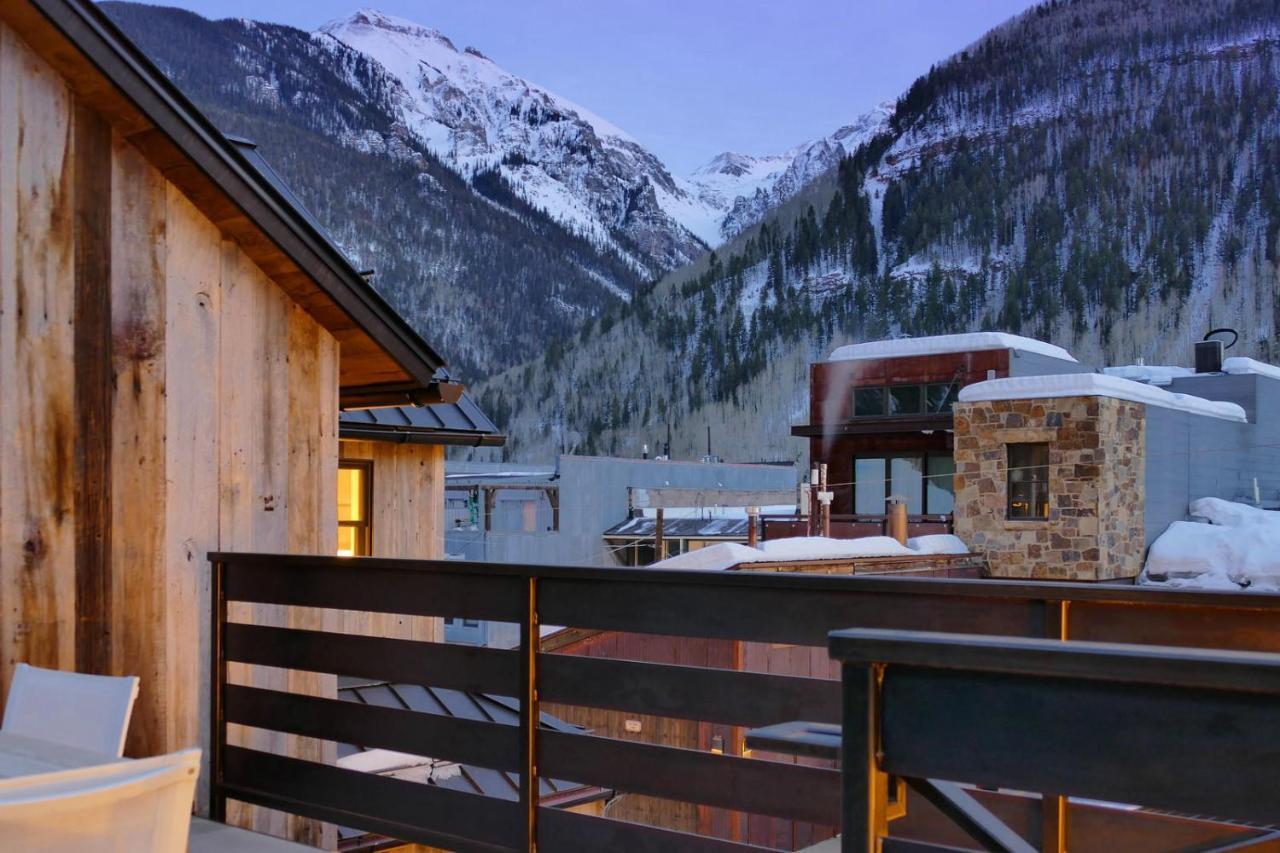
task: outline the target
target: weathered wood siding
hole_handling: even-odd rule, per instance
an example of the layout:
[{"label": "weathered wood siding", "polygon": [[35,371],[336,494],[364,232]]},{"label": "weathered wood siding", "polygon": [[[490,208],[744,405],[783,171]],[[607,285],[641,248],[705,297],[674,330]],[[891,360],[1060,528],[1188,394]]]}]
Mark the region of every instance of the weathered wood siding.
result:
[{"label": "weathered wood siding", "polygon": [[[214,549],[330,553],[336,548],[338,344],[175,186],[86,103],[6,25],[0,24],[0,698],[16,662],[142,677],[126,751],[148,755],[202,743],[207,732],[209,601],[208,552]],[[332,679],[293,673],[288,686],[305,691],[332,691]],[[319,614],[264,611],[252,617],[320,626]],[[325,749],[293,739],[286,744],[293,753],[324,758]],[[303,837],[316,828],[297,821],[291,828]],[[260,824],[280,830],[283,817]]]},{"label": "weathered wood siding", "polygon": [[[443,512],[444,502],[444,447],[436,445],[399,444],[386,442],[341,440],[340,455],[343,460],[372,461],[371,488],[372,556],[441,560],[444,556]],[[343,629],[349,632],[411,639],[437,641],[442,639],[442,620],[435,617],[415,617],[392,614],[343,612]]]}]

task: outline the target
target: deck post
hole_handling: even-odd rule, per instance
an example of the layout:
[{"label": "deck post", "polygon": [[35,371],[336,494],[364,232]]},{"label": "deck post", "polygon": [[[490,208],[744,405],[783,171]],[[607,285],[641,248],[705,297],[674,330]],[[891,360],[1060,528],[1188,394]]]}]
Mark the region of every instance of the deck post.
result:
[{"label": "deck post", "polygon": [[227,603],[225,591],[225,562],[214,560],[211,564],[211,585],[212,617],[211,621],[210,668],[209,797],[208,813],[210,820],[221,823],[225,822],[226,812],[226,797],[223,791],[223,761],[226,742],[226,729],[224,715],[224,689],[226,680],[225,630],[227,615]]},{"label": "deck post", "polygon": [[862,664],[844,664],[842,668],[843,716],[842,745],[842,853],[875,853],[878,849],[882,823],[887,820],[877,764],[878,734],[877,689],[877,671],[874,666]]},{"label": "deck post", "polygon": [[534,575],[526,579],[525,612],[521,621],[521,672],[522,676],[520,714],[521,742],[521,767],[519,796],[522,810],[525,815],[525,849],[533,853],[537,848],[537,821],[539,794],[537,747],[538,724],[540,716],[537,667],[540,637],[538,609],[538,581]]}]

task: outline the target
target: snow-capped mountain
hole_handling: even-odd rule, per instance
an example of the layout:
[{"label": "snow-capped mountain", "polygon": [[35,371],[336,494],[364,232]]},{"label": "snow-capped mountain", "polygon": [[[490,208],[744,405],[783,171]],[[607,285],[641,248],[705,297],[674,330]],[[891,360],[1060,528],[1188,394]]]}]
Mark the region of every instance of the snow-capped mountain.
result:
[{"label": "snow-capped mountain", "polygon": [[720,212],[719,235],[721,239],[728,239],[761,220],[770,211],[797,194],[814,179],[826,172],[872,137],[886,129],[894,108],[893,102],[885,102],[825,137],[799,145],[781,154],[760,156],[729,152],[718,155],[691,174],[688,179],[704,203]]},{"label": "snow-capped mountain", "polygon": [[322,27],[316,38],[340,43],[376,61],[401,83],[405,94],[399,106],[404,123],[447,163],[467,175],[494,168],[528,201],[574,230],[625,255],[648,274],[664,272],[688,262],[718,240],[716,213],[681,181],[674,178],[660,160],[621,129],[588,110],[500,67],[475,48],[458,49],[443,33],[407,20],[366,8]]}]

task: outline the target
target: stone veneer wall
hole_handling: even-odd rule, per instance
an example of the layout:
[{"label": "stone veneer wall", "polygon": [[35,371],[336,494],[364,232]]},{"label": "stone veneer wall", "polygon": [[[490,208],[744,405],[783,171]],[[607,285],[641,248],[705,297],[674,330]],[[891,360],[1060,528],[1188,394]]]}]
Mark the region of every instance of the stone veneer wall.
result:
[{"label": "stone veneer wall", "polygon": [[[1097,581],[1136,577],[1142,567],[1144,543],[1144,502],[1145,405],[1101,396],[961,403],[955,405],[955,532],[974,552],[986,555],[992,577]],[[1048,520],[1010,520],[1006,518],[1007,443],[1049,442],[1050,507]]]}]

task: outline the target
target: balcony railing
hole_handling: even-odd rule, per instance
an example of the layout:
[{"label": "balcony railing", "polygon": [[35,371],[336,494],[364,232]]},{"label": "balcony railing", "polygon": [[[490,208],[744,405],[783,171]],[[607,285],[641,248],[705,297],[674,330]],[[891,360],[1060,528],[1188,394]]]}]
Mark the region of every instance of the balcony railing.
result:
[{"label": "balcony railing", "polygon": [[[833,669],[815,677],[540,652],[541,625],[709,640],[826,648],[830,631],[858,627],[1280,651],[1280,596],[1155,591],[1133,587],[1011,582],[582,568],[218,553],[213,559],[214,608],[211,813],[221,820],[229,798],[409,841],[455,849],[588,850],[759,850],[748,831],[712,838],[537,805],[540,775],[636,794],[831,828],[840,825],[840,775],[835,768],[536,728],[542,702],[755,728],[792,720],[839,722],[841,694]],[[228,669],[234,663],[485,692],[520,699],[520,725],[512,726],[352,703],[229,682]],[[518,775],[520,796],[515,802],[341,768],[227,742],[231,724],[478,765]],[[447,616],[518,623],[520,648],[504,650],[252,624],[227,619],[236,602],[421,616]],[[1143,725],[1143,720],[1116,720],[1116,725]]]},{"label": "balcony railing", "polygon": [[[845,539],[889,535],[889,515],[832,514],[830,526],[832,538]],[[793,515],[762,515],[761,520],[761,539],[766,540],[809,535],[809,518]],[[907,534],[911,537],[954,532],[953,517],[950,513],[927,515],[908,515]]]}]

